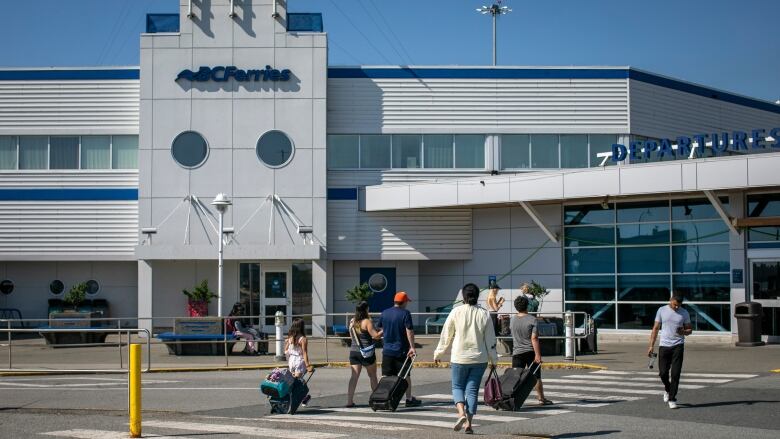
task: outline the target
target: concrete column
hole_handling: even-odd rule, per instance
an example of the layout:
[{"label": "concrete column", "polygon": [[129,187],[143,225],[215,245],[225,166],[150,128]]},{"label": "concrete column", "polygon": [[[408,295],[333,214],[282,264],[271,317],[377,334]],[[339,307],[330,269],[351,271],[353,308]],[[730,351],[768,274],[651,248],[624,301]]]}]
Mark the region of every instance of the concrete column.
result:
[{"label": "concrete column", "polygon": [[139,260],[138,263],[138,314],[138,327],[146,329],[151,332],[153,327],[153,322],[151,318],[153,315],[153,270],[151,261],[143,260]]},{"label": "concrete column", "polygon": [[[332,287],[330,289],[332,269],[333,267],[332,262],[326,259],[312,260],[312,314],[324,314],[329,312],[333,312],[333,300]],[[314,316],[312,320],[312,334],[315,336],[324,336],[326,332],[328,324],[332,324],[331,320],[324,316]]]},{"label": "concrete column", "polygon": [[[729,232],[730,252],[730,266],[732,270],[737,269],[743,269],[742,282],[738,284],[734,283],[732,278],[730,299],[731,331],[732,335],[736,337],[737,331],[737,323],[734,314],[736,304],[746,301],[747,289],[749,273],[749,268],[746,264],[746,237],[747,231],[745,230],[739,236]],[[744,193],[737,191],[729,192],[729,201],[728,212],[731,217],[738,218],[743,217],[746,211],[746,207],[744,201]]]}]

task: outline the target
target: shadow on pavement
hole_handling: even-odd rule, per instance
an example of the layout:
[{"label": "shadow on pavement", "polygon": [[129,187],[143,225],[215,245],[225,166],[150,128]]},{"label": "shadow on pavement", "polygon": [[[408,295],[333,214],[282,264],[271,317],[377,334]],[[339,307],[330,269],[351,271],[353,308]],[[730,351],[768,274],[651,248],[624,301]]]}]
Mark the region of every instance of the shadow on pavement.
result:
[{"label": "shadow on pavement", "polygon": [[553,436],[553,438],[558,439],[573,438],[586,437],[606,435],[616,433],[621,433],[621,430],[602,430],[600,431],[591,432],[571,433],[567,433]]},{"label": "shadow on pavement", "polygon": [[703,408],[724,406],[741,405],[768,404],[773,404],[780,403],[780,401],[776,400],[745,400],[743,401],[731,401],[715,402],[699,404],[683,404],[685,403],[678,404],[678,407],[683,408]]}]

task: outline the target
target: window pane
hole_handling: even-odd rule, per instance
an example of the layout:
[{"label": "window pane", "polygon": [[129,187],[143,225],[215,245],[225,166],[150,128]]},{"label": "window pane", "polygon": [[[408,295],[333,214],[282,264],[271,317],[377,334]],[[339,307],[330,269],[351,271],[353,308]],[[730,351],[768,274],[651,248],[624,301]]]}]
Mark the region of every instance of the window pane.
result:
[{"label": "window pane", "polygon": [[759,195],[748,195],[748,217],[780,216],[780,194],[763,194]]},{"label": "window pane", "polygon": [[112,169],[138,169],[138,136],[126,135],[122,135],[120,136],[113,136]]},{"label": "window pane", "polygon": [[332,169],[347,168],[359,168],[359,135],[328,135],[327,140],[327,156],[328,168]]},{"label": "window pane", "polygon": [[17,168],[17,137],[13,136],[0,136],[0,169],[7,170],[12,170]]},{"label": "window pane", "polygon": [[565,300],[570,301],[610,301],[614,300],[615,292],[615,277],[611,275],[609,276],[565,276]]},{"label": "window pane", "polygon": [[532,135],[531,138],[532,156],[531,156],[533,168],[559,168],[558,153],[558,135]]},{"label": "window pane", "polygon": [[615,221],[615,215],[614,206],[610,204],[607,209],[600,205],[568,206],[564,207],[564,224],[568,225],[593,224],[613,224]]},{"label": "window pane", "polygon": [[453,168],[453,135],[423,135],[424,153],[425,168]]},{"label": "window pane", "polygon": [[[614,303],[566,303],[566,311],[578,311],[587,312],[593,319],[598,327],[602,329],[615,329],[615,314]],[[575,325],[580,328],[583,324],[583,315],[575,315]]]},{"label": "window pane", "polygon": [[670,270],[670,258],[668,245],[660,247],[624,247],[618,248],[618,273],[668,273]]},{"label": "window pane", "polygon": [[265,165],[274,168],[284,167],[291,159],[294,154],[294,147],[292,141],[286,133],[278,130],[272,130],[263,134],[258,140],[256,146],[256,153],[259,160]]},{"label": "window pane", "polygon": [[524,169],[530,167],[530,135],[501,135],[501,169]]},{"label": "window pane", "polygon": [[776,300],[780,299],[780,261],[752,261],[752,273],[753,295],[753,299]]},{"label": "window pane", "polygon": [[[312,313],[312,263],[298,263],[292,265],[292,314],[298,316],[304,315]],[[310,315],[302,317],[306,323],[307,333],[312,329],[312,319]]]},{"label": "window pane", "polygon": [[749,229],[748,238],[749,241],[762,241],[767,242],[780,241],[780,227],[756,227]]},{"label": "window pane", "polygon": [[654,324],[655,316],[660,305],[656,304],[618,304],[618,329],[651,329]]},{"label": "window pane", "polygon": [[287,272],[265,272],[265,299],[282,298],[287,298]]},{"label": "window pane", "polygon": [[669,224],[670,223],[649,223],[627,224],[618,225],[617,229],[618,239],[618,244],[627,245],[657,244],[670,243]]},{"label": "window pane", "polygon": [[61,137],[52,136],[50,139],[50,148],[49,169],[79,169],[79,164],[78,158],[79,152],[79,138],[75,136]]},{"label": "window pane", "polygon": [[730,301],[730,278],[728,274],[716,275],[707,275],[697,274],[695,275],[677,275],[673,276],[673,282],[674,290],[677,294],[681,294],[686,300],[693,301]]},{"label": "window pane", "polygon": [[[687,200],[672,200],[672,216],[673,220],[715,219],[720,217],[708,199],[689,199]],[[728,207],[728,198],[722,196],[719,201],[726,207]]]},{"label": "window pane", "polygon": [[709,273],[716,272],[728,272],[730,269],[729,245],[701,245],[679,246],[673,246],[673,272],[689,272],[698,273],[705,272]]},{"label": "window pane", "polygon": [[713,221],[697,221],[673,223],[672,236],[672,241],[676,243],[722,242],[729,242],[729,230],[725,223],[721,220]]},{"label": "window pane", "polygon": [[587,135],[560,135],[561,157],[561,168],[584,168],[588,167],[588,139]]},{"label": "window pane", "polygon": [[361,135],[360,140],[360,167],[372,169],[386,169],[390,168],[390,135]]},{"label": "window pane", "polygon": [[392,135],[392,142],[393,159],[392,168],[421,168],[421,135]]},{"label": "window pane", "polygon": [[609,246],[614,245],[614,240],[615,230],[614,226],[586,226],[582,227],[567,227],[564,229],[565,237],[565,246],[569,247],[588,246]]},{"label": "window pane", "polygon": [[666,275],[661,276],[643,275],[622,275],[618,277],[618,301],[668,301],[671,295],[670,288],[670,276]]},{"label": "window pane", "polygon": [[565,249],[565,262],[567,274],[585,274],[608,273],[614,273],[615,268],[614,263],[614,248],[603,249],[581,248]]},{"label": "window pane", "polygon": [[110,136],[83,136],[81,140],[81,169],[110,169],[111,160],[110,157]]},{"label": "window pane", "polygon": [[621,223],[632,222],[648,222],[669,221],[669,204],[664,200],[659,202],[627,203],[619,203],[617,213],[617,222]]},{"label": "window pane", "polygon": [[19,136],[19,169],[48,169],[48,137],[44,136]]},{"label": "window pane", "polygon": [[[261,313],[260,302],[260,263],[239,263],[239,300],[244,306],[249,315],[258,317]],[[259,324],[259,317],[251,320],[255,324]]]},{"label": "window pane", "polygon": [[708,305],[690,304],[686,303],[682,306],[689,311],[691,322],[694,331],[713,331],[726,332],[730,331],[731,318],[730,313],[730,304],[716,305]]},{"label": "window pane", "polygon": [[454,135],[455,147],[455,168],[476,168],[485,169],[485,135]]},{"label": "window pane", "polygon": [[[589,138],[590,142],[590,164],[592,167],[599,166],[604,159],[597,157],[597,153],[607,152],[611,152],[613,144],[617,143],[617,136],[615,135],[592,134]],[[606,165],[614,165],[615,163],[611,158],[607,158]]]}]

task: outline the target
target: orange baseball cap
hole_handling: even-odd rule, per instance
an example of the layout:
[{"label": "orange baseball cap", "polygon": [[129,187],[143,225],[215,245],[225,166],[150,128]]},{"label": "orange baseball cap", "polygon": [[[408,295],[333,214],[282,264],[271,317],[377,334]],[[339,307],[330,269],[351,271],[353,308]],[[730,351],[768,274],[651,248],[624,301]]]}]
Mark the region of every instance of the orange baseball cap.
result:
[{"label": "orange baseball cap", "polygon": [[400,291],[395,294],[394,298],[394,302],[410,302],[411,300],[408,296],[406,292],[402,291]]}]

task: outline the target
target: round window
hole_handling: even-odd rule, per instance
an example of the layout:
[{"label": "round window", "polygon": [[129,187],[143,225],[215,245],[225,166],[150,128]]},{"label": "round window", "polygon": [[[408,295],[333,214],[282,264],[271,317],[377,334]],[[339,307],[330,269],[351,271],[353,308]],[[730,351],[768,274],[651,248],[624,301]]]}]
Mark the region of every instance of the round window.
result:
[{"label": "round window", "polygon": [[387,288],[388,282],[387,278],[383,274],[375,273],[369,279],[368,283],[369,287],[373,292],[377,293],[381,293]]},{"label": "round window", "polygon": [[287,164],[292,158],[294,151],[293,144],[287,135],[281,131],[273,130],[267,132],[261,136],[257,143],[256,150],[257,155],[261,162],[270,167],[275,168],[281,167]]},{"label": "round window", "polygon": [[62,281],[58,280],[55,280],[50,283],[50,291],[53,295],[57,296],[62,294],[64,290],[64,285]]},{"label": "round window", "polygon": [[0,293],[5,294],[3,295],[8,295],[12,293],[14,289],[14,285],[13,281],[7,279],[0,281]]},{"label": "round window", "polygon": [[195,168],[199,166],[206,160],[208,153],[208,145],[205,139],[199,133],[192,131],[185,131],[176,136],[172,144],[171,153],[175,161],[184,168]]},{"label": "round window", "polygon": [[100,286],[98,282],[94,280],[90,280],[86,282],[87,289],[86,290],[86,294],[90,296],[94,296],[95,295],[99,292],[100,288]]}]

